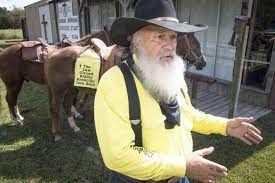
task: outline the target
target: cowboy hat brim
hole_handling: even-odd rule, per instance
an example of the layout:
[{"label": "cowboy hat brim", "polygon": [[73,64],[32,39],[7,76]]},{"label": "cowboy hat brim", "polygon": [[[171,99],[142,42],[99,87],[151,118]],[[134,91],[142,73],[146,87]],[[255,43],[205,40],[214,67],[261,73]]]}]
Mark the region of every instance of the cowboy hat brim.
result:
[{"label": "cowboy hat brim", "polygon": [[172,21],[165,21],[149,20],[145,20],[137,18],[121,17],[115,20],[112,25],[110,31],[111,38],[113,42],[121,46],[128,47],[130,43],[127,39],[128,36],[131,35],[140,29],[148,25],[154,25],[165,28],[180,33],[189,33],[201,31],[205,30],[209,27],[206,25],[192,25],[185,23],[180,23]]}]

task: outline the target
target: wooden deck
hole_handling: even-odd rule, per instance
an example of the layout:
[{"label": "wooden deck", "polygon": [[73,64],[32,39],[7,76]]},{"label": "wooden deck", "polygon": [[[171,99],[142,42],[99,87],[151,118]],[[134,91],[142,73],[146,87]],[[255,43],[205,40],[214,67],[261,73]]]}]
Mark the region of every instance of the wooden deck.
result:
[{"label": "wooden deck", "polygon": [[[197,96],[197,104],[196,108],[206,113],[222,117],[228,117],[229,105],[229,96],[223,96],[216,94],[218,93],[211,92],[211,91],[208,86],[202,83],[199,83],[198,91]],[[252,117],[256,120],[272,111],[271,109],[246,103],[244,102],[239,102],[236,117]],[[189,95],[191,96],[191,84],[188,80],[187,83],[189,91]]]}]

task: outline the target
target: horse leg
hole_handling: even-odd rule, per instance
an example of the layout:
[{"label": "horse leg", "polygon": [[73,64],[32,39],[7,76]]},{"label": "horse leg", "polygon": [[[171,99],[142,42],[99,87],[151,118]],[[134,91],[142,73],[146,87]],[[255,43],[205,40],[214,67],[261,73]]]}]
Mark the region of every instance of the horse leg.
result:
[{"label": "horse leg", "polygon": [[75,132],[76,132],[80,131],[80,129],[76,124],[74,118],[74,113],[72,111],[74,98],[74,94],[73,90],[75,89],[69,89],[65,95],[64,98],[63,106],[68,117],[68,121],[70,126],[74,131]]},{"label": "horse leg", "polygon": [[14,85],[14,82],[12,86],[8,86],[6,83],[7,92],[6,96],[6,100],[8,104],[10,112],[11,119],[15,122],[16,125],[23,125],[23,121],[24,119],[20,114],[17,104],[17,101],[19,93],[22,87],[23,81],[23,80],[15,84]]},{"label": "horse leg", "polygon": [[80,104],[81,109],[82,108],[86,102],[88,98],[88,96],[89,96],[87,92],[86,91],[82,94],[84,95],[81,95],[79,102]]},{"label": "horse leg", "polygon": [[61,139],[60,130],[59,116],[60,106],[62,98],[61,94],[60,96],[58,95],[49,88],[48,96],[49,100],[49,104],[51,116],[52,132],[52,133],[54,137],[54,141],[57,141]]},{"label": "horse leg", "polygon": [[74,90],[73,97],[73,104],[71,108],[71,112],[73,113],[74,118],[78,119],[82,119],[85,117],[83,115],[76,110],[76,106],[77,98],[79,91],[76,87]]}]

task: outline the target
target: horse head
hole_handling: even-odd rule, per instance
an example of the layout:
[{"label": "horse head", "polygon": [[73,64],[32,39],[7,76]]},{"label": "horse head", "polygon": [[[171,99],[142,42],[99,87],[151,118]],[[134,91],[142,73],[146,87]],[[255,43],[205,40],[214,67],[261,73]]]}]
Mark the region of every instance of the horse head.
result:
[{"label": "horse head", "polygon": [[181,56],[184,60],[188,62],[188,65],[193,65],[195,66],[197,70],[201,70],[206,66],[206,62],[205,57],[201,48],[199,42],[195,36],[194,33],[188,33],[184,34],[180,34],[178,37],[177,48],[177,54]]},{"label": "horse head", "polygon": [[103,41],[106,45],[106,46],[110,46],[114,45],[111,40],[110,37],[110,35],[109,30],[107,26],[105,26],[102,28],[104,29],[96,33],[91,35],[91,38],[97,38]]},{"label": "horse head", "polygon": [[79,40],[73,43],[73,45],[83,46],[92,45],[94,44],[90,41],[92,40],[90,39],[97,38],[101,40],[108,46],[114,45],[113,44],[111,41],[109,31],[107,27],[108,26],[104,26],[103,30],[100,31],[93,34],[90,34],[83,37]]}]

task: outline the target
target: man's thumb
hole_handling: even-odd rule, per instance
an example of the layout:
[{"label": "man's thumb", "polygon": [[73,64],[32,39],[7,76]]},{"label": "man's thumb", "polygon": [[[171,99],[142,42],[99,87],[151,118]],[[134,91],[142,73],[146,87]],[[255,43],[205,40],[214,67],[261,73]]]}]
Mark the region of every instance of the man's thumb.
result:
[{"label": "man's thumb", "polygon": [[208,147],[210,148],[206,148],[196,151],[195,151],[198,155],[203,156],[209,155],[210,154],[214,151],[214,147]]}]

